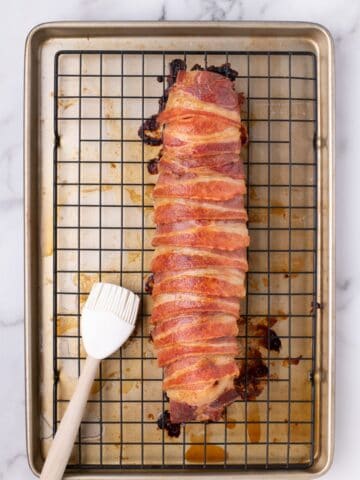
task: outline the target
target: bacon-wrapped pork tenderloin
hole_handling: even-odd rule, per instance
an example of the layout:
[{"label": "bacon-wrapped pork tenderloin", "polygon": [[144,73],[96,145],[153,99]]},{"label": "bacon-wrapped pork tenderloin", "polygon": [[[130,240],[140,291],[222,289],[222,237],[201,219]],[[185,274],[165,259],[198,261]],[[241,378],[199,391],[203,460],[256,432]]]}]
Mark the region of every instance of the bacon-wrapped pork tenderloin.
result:
[{"label": "bacon-wrapped pork tenderloin", "polygon": [[[254,398],[262,392],[263,379],[269,374],[257,347],[261,342],[256,340],[247,342],[237,340],[238,333],[244,338],[244,322],[238,322],[240,314],[240,299],[245,296],[245,276],[247,269],[246,248],[249,244],[244,196],[246,190],[244,170],[240,155],[244,130],[240,119],[240,101],[232,81],[218,73],[218,68],[210,67],[213,71],[200,70],[190,71],[180,70],[162,102],[167,104],[159,115],[145,122],[140,134],[143,138],[148,137],[153,143],[153,136],[162,137],[161,159],[151,166],[159,176],[153,192],[155,212],[154,217],[157,227],[153,242],[155,250],[151,266],[153,274],[153,307],[151,322],[153,326],[151,334],[157,354],[159,366],[164,368],[164,388],[170,400],[170,420],[174,423],[192,421],[220,420],[225,407],[237,398]],[[161,133],[145,132],[149,126],[156,125]],[[237,356],[249,358],[247,362],[234,360]]]}]

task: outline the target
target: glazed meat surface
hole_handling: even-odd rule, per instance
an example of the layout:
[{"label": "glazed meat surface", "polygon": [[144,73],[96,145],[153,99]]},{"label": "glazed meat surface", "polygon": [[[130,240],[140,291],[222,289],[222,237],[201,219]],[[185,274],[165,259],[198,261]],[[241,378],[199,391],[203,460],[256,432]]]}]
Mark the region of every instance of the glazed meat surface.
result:
[{"label": "glazed meat surface", "polygon": [[237,338],[239,331],[240,299],[245,296],[245,274],[247,270],[246,248],[249,244],[244,196],[246,192],[244,169],[240,159],[241,141],[241,125],[239,96],[231,80],[211,71],[181,71],[177,73],[176,81],[169,90],[165,109],[156,118],[161,131],[163,146],[160,160],[157,167],[159,175],[153,194],[157,229],[153,241],[155,249],[151,267],[154,282],[153,286],[152,337],[160,366],[164,368],[164,388],[170,400],[170,417],[172,422],[219,420],[226,405],[243,395],[239,380],[243,371],[234,357],[245,354]]}]

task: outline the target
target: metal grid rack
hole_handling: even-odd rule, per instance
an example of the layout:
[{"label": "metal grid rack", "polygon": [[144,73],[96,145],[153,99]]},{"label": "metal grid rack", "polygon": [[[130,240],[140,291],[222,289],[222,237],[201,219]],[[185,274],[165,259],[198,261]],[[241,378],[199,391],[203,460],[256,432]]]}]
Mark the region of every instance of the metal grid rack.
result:
[{"label": "metal grid rack", "polygon": [[[244,469],[305,468],[311,465],[314,457],[314,411],[315,393],[312,374],[315,363],[315,343],[317,200],[317,158],[314,143],[317,127],[317,95],[316,56],[307,52],[238,52],[74,51],[59,51],[55,59],[54,116],[55,145],[54,150],[54,344],[53,428],[55,432],[80,372],[84,357],[79,328],[80,310],[92,283],[99,280],[120,283],[138,292],[142,298],[142,311],[135,334],[124,348],[102,363],[72,455],[70,468],[119,469]],[[194,423],[182,426],[180,438],[171,439],[156,426],[157,417],[166,407],[166,399],[161,390],[162,373],[158,368],[149,338],[147,321],[151,308],[151,300],[144,288],[151,257],[151,237],[154,226],[151,219],[151,190],[154,180],[146,171],[147,161],[156,156],[157,147],[144,146],[136,132],[143,120],[157,111],[159,98],[165,86],[156,79],[167,74],[167,65],[173,58],[184,58],[188,65],[219,65],[227,61],[239,72],[235,88],[245,95],[243,118],[249,133],[249,144],[243,151],[248,186],[247,203],[251,244],[248,253],[250,271],[247,277],[247,296],[241,308],[246,323],[245,343],[252,341],[248,331],[249,322],[272,324],[283,342],[280,355],[266,350],[262,353],[269,368],[266,389],[256,401],[237,402],[228,408],[224,421],[211,424]]]}]

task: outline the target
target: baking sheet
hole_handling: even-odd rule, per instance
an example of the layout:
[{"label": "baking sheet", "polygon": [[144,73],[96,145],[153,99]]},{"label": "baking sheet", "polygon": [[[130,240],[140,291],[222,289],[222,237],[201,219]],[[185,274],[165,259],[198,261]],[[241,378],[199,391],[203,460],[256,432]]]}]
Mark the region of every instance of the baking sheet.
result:
[{"label": "baking sheet", "polygon": [[[317,98],[322,61],[309,35],[289,40],[283,56],[254,53],[265,44],[240,34],[235,54],[233,36],[216,39],[217,52],[221,45],[229,54],[211,53],[212,37],[190,40],[197,53],[188,53],[189,39],[176,38],[186,46],[188,64],[229,60],[239,74],[235,87],[246,96],[243,115],[247,119],[251,143],[244,153],[248,168],[248,203],[252,243],[249,258],[248,296],[242,310],[255,322],[263,322],[270,316],[277,319],[276,330],[282,337],[283,346],[278,357],[271,352],[271,377],[262,395],[254,402],[238,402],[228,408],[226,422],[217,424],[194,424],[183,427],[180,438],[172,439],[157,428],[156,420],[165,405],[161,389],[161,376],[148,335],[146,316],[151,310],[151,298],[143,295],[143,321],[139,322],[135,337],[118,353],[103,363],[99,376],[102,380],[95,383],[80,435],[80,446],[74,448],[72,463],[83,468],[148,468],[157,464],[175,468],[224,465],[307,465],[321,457],[323,462],[330,456],[322,453],[323,444],[330,444],[330,436],[320,437],[320,397],[325,408],[327,399],[319,396],[322,383],[318,374],[323,351],[314,352],[330,332],[320,329],[320,318],[330,314],[330,304],[323,301],[327,280],[323,270],[315,272],[315,261],[325,263],[330,251],[321,243],[329,217],[322,196],[331,194],[323,168],[329,173],[329,139],[323,135],[327,122],[321,122],[321,104]],[[51,38],[42,53],[41,107],[41,167],[39,174],[41,193],[39,223],[40,236],[39,275],[40,297],[36,306],[41,312],[40,404],[41,424],[37,434],[36,453],[46,454],[51,440],[54,415],[59,419],[73,390],[81,365],[82,347],[78,337],[78,313],[92,283],[100,279],[122,284],[143,294],[152,249],[151,185],[155,179],[147,174],[145,161],[155,156],[156,150],[137,141],[137,130],[142,118],[154,113],[162,87],[156,80],[176,54],[153,50],[145,54],[127,50],[145,48],[139,37],[122,39],[119,52],[119,37],[97,38],[79,38]],[[55,95],[58,118],[54,138],[51,122]],[[54,313],[55,297],[57,337],[53,343]],[[147,48],[154,48],[161,38],[151,37]],[[284,45],[273,39],[272,50],[284,49]],[[58,83],[54,82],[54,60],[58,66]],[[323,140],[314,151],[314,134]],[[50,160],[55,142],[55,168]],[[169,49],[174,50],[174,40],[167,39]],[[287,359],[301,356],[298,365]],[[58,184],[55,193],[52,187],[55,176]],[[323,308],[314,310],[318,299]],[[54,371],[59,380],[54,389]],[[88,55],[74,50],[86,48]],[[64,30],[70,37],[73,26]],[[313,131],[317,119],[319,130]],[[31,411],[37,410],[33,401]],[[57,256],[54,264],[54,245]],[[54,213],[54,200],[58,206]]]}]

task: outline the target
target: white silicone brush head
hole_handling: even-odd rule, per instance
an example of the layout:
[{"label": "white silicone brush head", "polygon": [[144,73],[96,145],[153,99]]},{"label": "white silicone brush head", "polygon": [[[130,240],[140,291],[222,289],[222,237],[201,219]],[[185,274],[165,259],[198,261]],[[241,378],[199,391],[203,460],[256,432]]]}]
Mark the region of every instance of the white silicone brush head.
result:
[{"label": "white silicone brush head", "polygon": [[95,283],[92,288],[88,298],[82,310],[81,323],[81,333],[85,349],[88,355],[98,359],[106,358],[116,351],[128,338],[134,329],[139,305],[139,297],[125,288],[111,284],[103,283]]}]

